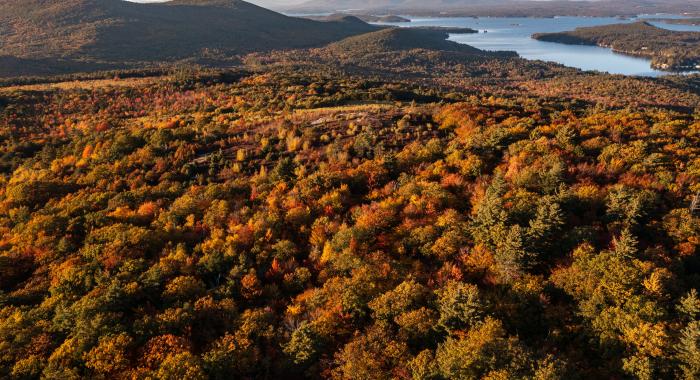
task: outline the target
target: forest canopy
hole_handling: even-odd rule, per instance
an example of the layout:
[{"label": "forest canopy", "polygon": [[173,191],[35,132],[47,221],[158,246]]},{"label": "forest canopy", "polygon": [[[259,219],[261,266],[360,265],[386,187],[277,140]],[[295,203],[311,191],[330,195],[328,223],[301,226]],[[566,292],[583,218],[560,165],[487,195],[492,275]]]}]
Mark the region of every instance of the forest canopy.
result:
[{"label": "forest canopy", "polygon": [[[206,72],[10,87],[0,91],[1,186],[0,199],[0,378],[228,379],[233,378],[437,379],[694,378],[700,376],[700,298],[698,293],[700,219],[687,208],[700,188],[700,115],[686,107],[667,107],[660,90],[657,105],[611,103],[541,96],[559,85],[529,93],[510,83],[510,93],[456,92],[427,75],[420,75],[421,86],[383,76],[342,74],[320,70],[292,70],[279,56],[257,57],[279,62],[268,70],[232,73]],[[586,85],[603,87],[614,80],[634,88],[678,90],[671,80],[652,82],[596,77]]]}]

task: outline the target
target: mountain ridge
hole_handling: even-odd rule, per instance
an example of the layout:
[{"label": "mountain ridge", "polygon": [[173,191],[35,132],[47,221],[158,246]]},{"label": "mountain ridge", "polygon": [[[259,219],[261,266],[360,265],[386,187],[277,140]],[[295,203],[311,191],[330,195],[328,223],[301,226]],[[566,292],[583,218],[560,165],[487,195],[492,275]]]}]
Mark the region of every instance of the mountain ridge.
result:
[{"label": "mountain ridge", "polygon": [[603,1],[571,0],[553,0],[545,1],[523,0],[502,0],[498,1],[478,0],[434,0],[429,3],[418,0],[380,0],[366,3],[359,6],[357,2],[352,0],[310,0],[304,3],[293,6],[288,6],[285,10],[296,12],[344,12],[363,13],[376,15],[387,14],[398,14],[420,16],[433,16],[526,17],[585,16],[634,16],[640,14],[656,14],[667,13],[700,12],[700,2],[695,1],[669,0],[618,0],[613,2]]},{"label": "mountain ridge", "polygon": [[0,6],[4,11],[0,16],[0,55],[29,60],[69,60],[86,62],[122,64],[126,62],[168,62],[208,55],[228,57],[251,52],[319,46],[351,36],[379,29],[364,22],[338,20],[323,22],[286,16],[240,0],[176,0],[164,3],[141,4],[117,0],[1,0]]}]

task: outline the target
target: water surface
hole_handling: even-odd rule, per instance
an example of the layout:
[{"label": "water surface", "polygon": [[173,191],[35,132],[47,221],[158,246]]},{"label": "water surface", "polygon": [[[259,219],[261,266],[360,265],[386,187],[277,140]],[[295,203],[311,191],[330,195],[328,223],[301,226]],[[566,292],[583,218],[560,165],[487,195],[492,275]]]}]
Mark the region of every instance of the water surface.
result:
[{"label": "water surface", "polygon": [[[408,23],[382,23],[386,25],[393,25],[403,27],[432,26],[467,27],[480,31],[478,34],[452,34],[449,39],[456,42],[470,45],[480,49],[492,51],[501,50],[516,51],[522,58],[549,61],[585,70],[593,70],[617,74],[647,76],[658,76],[670,73],[652,69],[648,59],[613,53],[610,49],[594,46],[569,45],[557,43],[539,41],[531,38],[531,34],[543,32],[561,32],[577,28],[638,21],[645,18],[676,18],[680,16],[658,15],[645,15],[635,19],[622,19],[611,17],[571,17],[537,18],[490,17],[480,18],[415,18],[408,16],[412,21]],[[673,30],[700,31],[700,26],[667,24],[662,22],[651,22],[657,26]]]}]

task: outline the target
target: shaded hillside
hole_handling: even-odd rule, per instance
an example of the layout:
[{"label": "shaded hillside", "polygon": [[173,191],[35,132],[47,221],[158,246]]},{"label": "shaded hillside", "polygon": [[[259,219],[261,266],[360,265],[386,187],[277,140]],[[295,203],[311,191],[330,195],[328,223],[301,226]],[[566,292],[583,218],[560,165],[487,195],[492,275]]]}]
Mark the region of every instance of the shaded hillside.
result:
[{"label": "shaded hillside", "polygon": [[[465,79],[477,81],[486,81],[492,84],[505,77],[516,78],[522,77],[535,78],[559,72],[560,68],[556,65],[540,62],[529,61],[519,58],[515,52],[501,51],[495,52],[485,51],[466,45],[447,40],[448,32],[438,30],[412,28],[394,28],[352,37],[329,45],[321,49],[313,49],[312,53],[313,59],[337,66],[394,76],[398,79],[423,77],[438,80],[449,78],[448,82],[456,83],[455,80]],[[295,56],[296,60],[303,59]]]},{"label": "shaded hillside", "polygon": [[438,78],[443,77],[483,79],[491,80],[511,75],[518,78],[525,70],[528,77],[539,77],[543,72],[552,73],[557,69],[550,70],[551,64],[532,70],[540,64],[520,59],[515,52],[488,52],[466,45],[447,40],[448,33],[438,30],[410,28],[393,28],[348,38],[319,49],[312,49],[308,58],[306,53],[296,54],[292,53],[284,59],[297,65],[307,59],[328,65],[362,73],[372,72],[383,76],[387,75],[402,80],[408,78]]},{"label": "shaded hillside", "polygon": [[59,59],[27,59],[8,56],[0,56],[0,78],[5,78],[22,76],[23,77],[30,76],[34,77],[38,76],[62,74],[67,73],[85,71],[106,70],[114,67],[114,65],[93,64]]},{"label": "shaded hillside", "polygon": [[395,28],[353,37],[320,48],[250,54],[243,61],[257,70],[275,68],[285,71],[292,69],[309,73],[326,72],[331,76],[357,75],[384,78],[413,85],[418,84],[453,89],[457,91],[469,91],[486,88],[495,92],[517,90],[518,84],[525,80],[538,80],[579,73],[578,70],[549,62],[527,60],[519,57],[515,52],[503,51],[490,52],[445,40],[447,34],[439,31],[407,28]]},{"label": "shaded hillside", "polygon": [[0,49],[3,55],[31,59],[61,59],[114,62],[175,60],[203,56],[214,57],[275,49],[298,48],[324,44],[353,35],[378,29],[365,23],[345,20],[324,22],[288,17],[239,0],[180,0],[157,4],[139,4],[115,0],[0,0]]},{"label": "shaded hillside", "polygon": [[292,70],[309,74],[324,73],[331,77],[356,76],[379,78],[409,85],[436,87],[457,93],[480,91],[510,96],[524,92],[557,99],[575,99],[617,107],[640,105],[669,108],[686,111],[695,109],[700,102],[700,88],[697,84],[699,76],[669,76],[661,78],[637,78],[588,72],[550,62],[522,59],[515,52],[501,51],[484,51],[468,46],[445,41],[445,33],[409,28],[400,28],[380,31],[350,38],[321,48],[303,49],[250,54],[242,60],[252,71],[272,70],[284,73]]},{"label": "shaded hillside", "polygon": [[612,48],[615,52],[651,58],[653,67],[661,69],[676,70],[692,69],[700,64],[700,32],[685,32],[673,31],[656,27],[646,22],[640,22],[629,24],[620,24],[581,28],[571,31],[556,33],[541,33],[533,35],[533,38],[544,41],[568,44],[595,45]]},{"label": "shaded hillside", "polygon": [[393,28],[351,37],[332,44],[325,48],[329,52],[342,56],[364,56],[368,54],[376,54],[394,51],[417,49],[423,49],[447,51],[455,51],[476,54],[486,53],[485,52],[465,44],[461,44],[447,40],[448,34],[444,31],[438,30],[411,28]]}]

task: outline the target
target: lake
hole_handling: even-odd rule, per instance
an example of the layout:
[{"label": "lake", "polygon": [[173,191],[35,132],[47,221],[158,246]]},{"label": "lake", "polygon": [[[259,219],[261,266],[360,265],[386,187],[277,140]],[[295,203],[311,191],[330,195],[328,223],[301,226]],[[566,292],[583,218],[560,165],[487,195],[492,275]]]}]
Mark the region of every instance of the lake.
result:
[{"label": "lake", "polygon": [[[542,32],[558,32],[572,30],[576,28],[637,21],[646,18],[678,18],[678,16],[660,15],[650,15],[626,20],[610,17],[567,17],[545,18],[498,18],[494,17],[474,18],[414,18],[410,16],[403,16],[412,20],[410,23],[382,23],[382,25],[393,25],[401,27],[434,26],[457,27],[468,27],[479,31],[479,34],[451,34],[449,39],[456,42],[470,45],[483,50],[504,50],[515,51],[522,57],[528,59],[550,61],[585,70],[594,70],[616,74],[647,76],[658,76],[670,73],[652,69],[650,65],[650,60],[613,53],[610,49],[592,46],[569,45],[539,41],[531,38],[532,34]],[[653,25],[673,30],[700,31],[700,26],[669,24],[658,22],[652,22]]]}]

